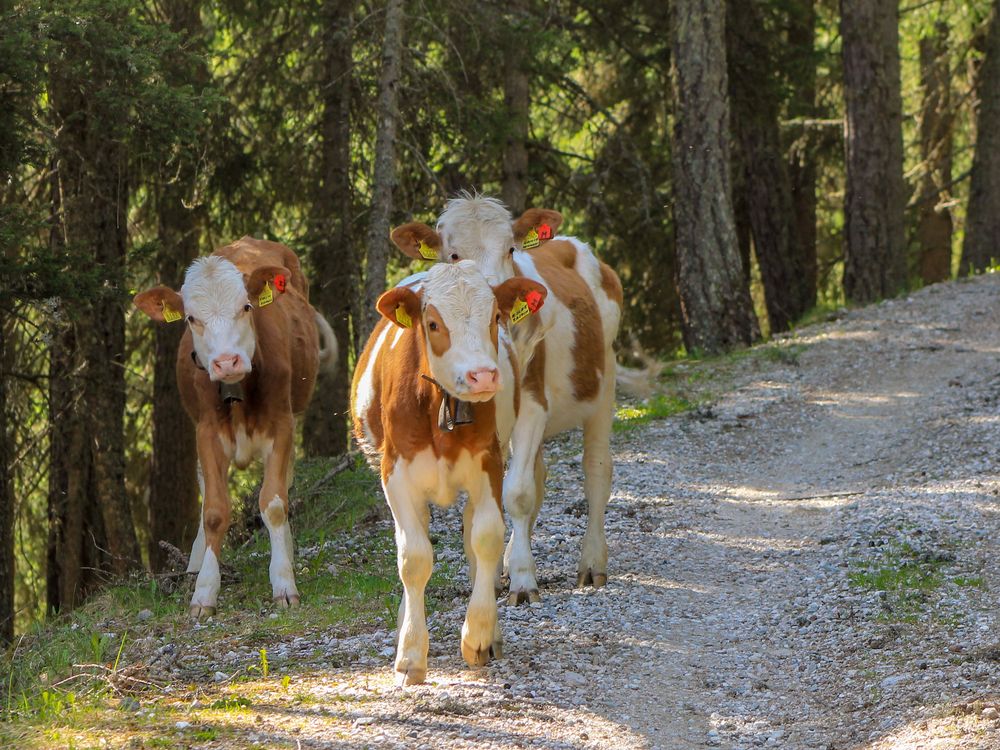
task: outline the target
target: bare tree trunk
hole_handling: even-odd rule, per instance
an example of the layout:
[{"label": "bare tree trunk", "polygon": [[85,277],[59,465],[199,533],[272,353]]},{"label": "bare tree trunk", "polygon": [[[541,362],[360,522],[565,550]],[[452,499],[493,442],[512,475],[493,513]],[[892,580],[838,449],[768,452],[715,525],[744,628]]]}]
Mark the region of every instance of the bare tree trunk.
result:
[{"label": "bare tree trunk", "polygon": [[525,63],[526,55],[530,54],[531,46],[525,44],[526,34],[521,33],[525,10],[522,1],[509,3],[504,40],[504,90],[506,125],[506,134],[503,155],[503,177],[501,197],[514,216],[520,215],[527,207],[528,156],[526,147],[529,131],[529,78]]},{"label": "bare tree trunk", "polygon": [[[817,291],[817,243],[816,160],[814,139],[806,129],[786,150],[789,178],[795,217],[795,229],[798,239],[791,247],[800,281],[798,287],[801,295],[799,302],[800,314],[816,305]],[[816,14],[814,0],[799,0],[789,6],[788,31],[788,42],[794,54],[789,111],[791,117],[812,118],[816,117],[816,67],[815,36]]]},{"label": "bare tree trunk", "polygon": [[977,75],[977,88],[979,103],[976,128],[977,136],[972,169],[965,237],[959,271],[961,275],[984,270],[1000,258],[1000,173],[1000,133],[997,128],[1000,117],[1000,13],[994,5],[985,42],[985,56]]},{"label": "bare tree trunk", "polygon": [[919,269],[922,280],[928,284],[948,279],[951,275],[951,250],[953,223],[950,209],[945,206],[952,172],[952,134],[950,104],[950,70],[948,60],[948,25],[938,21],[932,35],[920,39],[921,86],[923,99],[920,120],[921,155],[924,162],[924,172],[919,183],[919,197],[916,235],[919,247]]},{"label": "bare tree trunk", "polygon": [[334,374],[321,374],[304,425],[305,452],[310,455],[339,455],[347,450],[347,418],[349,411],[349,353],[351,337],[350,321],[352,308],[358,297],[356,265],[351,228],[352,223],[350,129],[353,35],[353,16],[357,0],[326,0],[323,9],[323,44],[325,59],[322,86],[323,110],[321,126],[321,178],[313,208],[313,235],[311,257],[315,276],[311,289],[311,302],[329,320],[340,345],[340,354]]},{"label": "bare tree trunk", "polygon": [[0,650],[13,639],[15,611],[14,592],[15,568],[14,545],[15,515],[15,501],[11,477],[13,449],[8,421],[7,385],[9,357],[6,340],[7,310],[0,307]]},{"label": "bare tree trunk", "polygon": [[732,109],[732,126],[741,156],[733,162],[741,164],[744,170],[745,201],[757,259],[760,269],[771,333],[787,330],[792,322],[804,312],[803,301],[806,295],[800,287],[804,282],[804,276],[796,261],[803,254],[800,248],[791,189],[780,138],[779,123],[780,94],[777,83],[772,77],[773,56],[756,0],[739,3],[728,0],[727,57],[729,61],[729,90]]},{"label": "bare tree trunk", "polygon": [[390,216],[393,206],[393,190],[396,182],[395,163],[395,144],[398,114],[398,93],[402,48],[403,0],[387,0],[385,26],[377,108],[378,121],[376,137],[371,218],[366,244],[367,250],[363,320],[360,341],[364,343],[379,317],[374,304],[384,290],[386,265],[389,249]]},{"label": "bare tree trunk", "polygon": [[98,578],[103,567],[119,577],[142,565],[124,482],[125,337],[124,333],[126,222],[128,201],[127,156],[121,137],[116,137],[93,87],[101,85],[100,74],[82,84],[75,74],[86,67],[89,71],[120,62],[94,58],[95,53],[80,41],[66,40],[63,56],[50,72],[49,101],[58,134],[55,144],[56,162],[52,184],[52,249],[63,256],[67,274],[80,274],[81,294],[64,298],[55,320],[50,365],[51,470],[50,475],[50,608],[61,609],[74,606]]},{"label": "bare tree trunk", "polygon": [[906,199],[903,178],[902,115],[898,42],[898,3],[894,0],[841,0],[846,127],[845,132],[847,180],[845,208],[845,253],[844,286],[846,297],[853,302],[864,303],[895,295],[904,288],[906,281],[904,211]]},{"label": "bare tree trunk", "polygon": [[[150,471],[148,560],[153,571],[162,570],[168,561],[158,541],[166,541],[181,549],[187,549],[194,540],[200,517],[197,480],[197,461],[194,428],[182,405],[176,379],[176,359],[183,326],[154,326],[153,444]],[[156,258],[156,266],[161,283],[179,289],[187,266],[198,254],[204,219],[204,207],[191,205],[197,177],[195,162],[182,154],[182,161],[169,179],[160,186],[157,197],[159,248]],[[200,15],[201,0],[166,0],[160,6],[170,29],[201,49],[203,30]],[[203,64],[191,64],[188,59],[169,66],[172,85],[205,85],[209,75]]]},{"label": "bare tree trunk", "polygon": [[684,325],[684,336],[687,349],[715,353],[752,342],[759,332],[738,250],[731,192],[729,133],[723,0],[679,0],[673,5],[672,46],[674,101],[679,103],[674,133],[674,210],[678,258],[678,281]]}]

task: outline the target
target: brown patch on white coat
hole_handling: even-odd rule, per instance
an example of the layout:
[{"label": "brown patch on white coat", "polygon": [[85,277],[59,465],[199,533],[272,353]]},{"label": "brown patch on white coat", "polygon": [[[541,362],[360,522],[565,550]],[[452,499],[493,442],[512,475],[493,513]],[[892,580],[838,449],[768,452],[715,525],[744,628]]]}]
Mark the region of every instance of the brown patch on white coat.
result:
[{"label": "brown patch on white coat", "polygon": [[[264,476],[259,498],[260,510],[270,534],[272,550],[270,573],[274,600],[281,606],[298,605],[299,599],[292,564],[293,546],[288,520],[288,489],[292,476],[295,416],[303,413],[311,397],[318,368],[335,358],[336,342],[329,327],[308,302],[308,288],[294,253],[283,245],[245,237],[191,263],[180,293],[161,285],[136,295],[135,305],[155,321],[172,323],[186,318],[188,326],[180,342],[176,364],[178,385],[184,408],[195,424],[201,492],[203,497],[202,520],[187,570],[199,573],[189,611],[196,618],[211,616],[216,611],[220,580],[221,543],[230,524],[231,502],[228,491],[228,470],[231,462],[244,469],[256,456],[264,462]],[[226,402],[219,383],[240,384],[242,401]],[[271,301],[260,305],[266,288]]]},{"label": "brown patch on white coat", "polygon": [[[471,262],[452,265],[438,264],[414,283],[408,282],[384,293],[376,305],[382,315],[357,362],[352,387],[352,410],[355,438],[368,453],[378,455],[384,492],[395,522],[399,573],[405,589],[398,620],[397,679],[403,684],[421,683],[426,677],[428,641],[423,593],[431,572],[433,552],[428,536],[429,502],[452,505],[461,489],[468,492],[464,526],[466,553],[469,558],[473,589],[461,639],[463,657],[472,667],[484,665],[492,652],[498,657],[502,639],[497,621],[494,581],[503,546],[504,527],[500,508],[505,445],[513,428],[519,396],[517,363],[499,325],[519,297],[532,292],[546,294],[539,283],[514,277],[493,290]],[[468,401],[472,420],[449,431],[438,425],[443,397]]]},{"label": "brown patch on white coat", "polygon": [[[616,362],[612,345],[619,328],[623,296],[621,284],[611,268],[597,259],[585,243],[573,237],[555,236],[532,250],[521,249],[525,238],[533,230],[542,237],[554,235],[561,223],[562,215],[552,210],[531,208],[514,221],[501,201],[483,196],[465,196],[449,201],[434,230],[414,223],[395,230],[402,237],[420,236],[426,243],[436,243],[441,259],[467,258],[475,261],[492,284],[517,275],[541,281],[550,292],[544,308],[526,322],[512,326],[511,331],[524,372],[521,406],[512,436],[510,460],[504,482],[504,507],[512,519],[513,532],[504,557],[510,580],[510,602],[538,601],[539,595],[529,538],[541,504],[544,475],[541,448],[544,438],[581,425],[584,432],[584,491],[588,505],[588,526],[583,540],[577,578],[578,585],[603,586],[607,579],[607,547],[604,529],[604,514],[610,494],[611,474],[610,436],[613,416]],[[409,255],[409,243],[396,243]]]}]

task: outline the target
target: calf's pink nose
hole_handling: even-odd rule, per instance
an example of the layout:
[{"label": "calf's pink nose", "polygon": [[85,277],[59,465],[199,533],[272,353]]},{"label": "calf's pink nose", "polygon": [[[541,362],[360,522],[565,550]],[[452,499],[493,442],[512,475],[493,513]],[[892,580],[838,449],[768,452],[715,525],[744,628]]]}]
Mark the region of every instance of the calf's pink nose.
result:
[{"label": "calf's pink nose", "polygon": [[492,368],[488,369],[482,369],[466,372],[466,379],[470,387],[470,391],[474,393],[489,392],[496,391],[498,383],[499,374],[497,369]]},{"label": "calf's pink nose", "polygon": [[211,364],[213,372],[217,377],[224,378],[243,373],[245,369],[242,365],[241,357],[236,354],[225,354],[214,359]]}]

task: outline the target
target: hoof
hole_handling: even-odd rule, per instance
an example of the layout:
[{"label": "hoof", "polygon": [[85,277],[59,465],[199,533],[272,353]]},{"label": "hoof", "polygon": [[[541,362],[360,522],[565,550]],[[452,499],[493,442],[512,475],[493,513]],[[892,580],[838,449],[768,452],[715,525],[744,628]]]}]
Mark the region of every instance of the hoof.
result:
[{"label": "hoof", "polygon": [[528,604],[540,602],[540,595],[537,589],[526,591],[522,590],[510,592],[508,599],[508,606],[517,606],[523,604]]},{"label": "hoof", "polygon": [[196,604],[192,604],[189,610],[190,616],[197,621],[203,620],[213,616],[216,614],[216,607]]},{"label": "hoof", "polygon": [[424,683],[426,678],[426,668],[419,668],[415,666],[405,666],[403,667],[396,667],[396,682],[397,686],[402,687],[420,684]]},{"label": "hoof", "polygon": [[461,646],[462,654],[463,658],[470,667],[484,667],[489,661],[494,650],[494,643],[484,648],[478,648],[468,643],[463,639]]},{"label": "hoof", "polygon": [[300,597],[296,594],[283,594],[274,597],[273,600],[278,607],[283,609],[288,608],[297,608],[300,603]]},{"label": "hoof", "polygon": [[490,648],[490,658],[494,660],[499,660],[503,658],[503,646],[501,641],[495,641]]},{"label": "hoof", "polygon": [[584,572],[578,573],[577,583],[577,587],[580,588],[591,585],[595,588],[599,588],[604,587],[607,583],[607,573],[596,573],[589,569]]}]

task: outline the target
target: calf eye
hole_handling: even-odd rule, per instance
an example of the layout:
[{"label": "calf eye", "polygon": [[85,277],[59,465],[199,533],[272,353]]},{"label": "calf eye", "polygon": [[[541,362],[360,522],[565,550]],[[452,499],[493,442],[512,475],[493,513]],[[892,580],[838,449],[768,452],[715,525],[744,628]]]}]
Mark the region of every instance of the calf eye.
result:
[{"label": "calf eye", "polygon": [[511,256],[515,252],[515,248],[514,247],[510,247],[509,249],[509,253]]},{"label": "calf eye", "polygon": [[438,329],[438,325],[436,322],[432,321],[428,324],[429,331],[437,331]]},{"label": "calf eye", "polygon": [[450,256],[453,261],[455,261],[459,260],[460,256],[456,253],[452,253],[451,256]]},{"label": "calf eye", "polygon": [[248,303],[246,305],[245,303],[244,308],[243,308],[245,312],[249,312],[253,309],[252,304]]},{"label": "calf eye", "polygon": [[499,313],[495,315],[495,321],[498,325],[500,322],[501,317]]},{"label": "calf eye", "polygon": [[196,321],[194,317],[195,316],[189,315],[187,317],[187,321],[193,325]]}]

